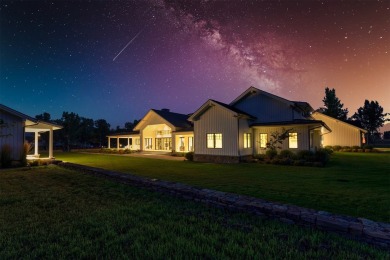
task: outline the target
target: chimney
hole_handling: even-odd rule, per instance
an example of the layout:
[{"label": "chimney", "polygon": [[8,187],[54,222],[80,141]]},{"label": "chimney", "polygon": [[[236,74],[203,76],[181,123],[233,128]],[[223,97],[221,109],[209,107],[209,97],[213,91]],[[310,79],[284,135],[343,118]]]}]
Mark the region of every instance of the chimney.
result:
[{"label": "chimney", "polygon": [[161,111],[168,112],[170,112],[170,109],[164,108],[162,108]]}]

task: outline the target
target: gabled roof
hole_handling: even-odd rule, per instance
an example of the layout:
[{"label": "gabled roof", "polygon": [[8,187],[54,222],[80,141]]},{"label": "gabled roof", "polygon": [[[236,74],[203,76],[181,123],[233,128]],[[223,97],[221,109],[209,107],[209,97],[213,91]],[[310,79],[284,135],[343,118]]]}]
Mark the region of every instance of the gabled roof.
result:
[{"label": "gabled roof", "polygon": [[171,112],[168,110],[163,109],[161,110],[152,109],[153,111],[176,127],[181,128],[188,128],[192,127],[192,126],[188,120],[189,116],[185,114],[181,114],[173,112]]},{"label": "gabled roof", "polygon": [[135,131],[139,131],[146,119],[144,119],[150,116],[150,114],[155,114],[161,118],[166,121],[171,128],[177,128],[176,130],[180,129],[184,129],[191,128],[192,126],[190,122],[188,120],[189,116],[188,115],[171,112],[167,109],[158,110],[154,109],[152,109],[148,111],[148,112],[133,129]]},{"label": "gabled roof", "polygon": [[195,121],[203,114],[209,109],[214,106],[218,106],[228,110],[236,114],[238,115],[236,116],[242,116],[251,119],[252,119],[256,118],[251,115],[232,106],[226,104],[215,100],[210,99],[204,103],[201,107],[190,116],[188,120],[191,121]]},{"label": "gabled roof", "polygon": [[345,121],[331,117],[320,112],[316,111],[312,113],[312,116],[319,115],[327,118],[328,119],[336,121],[354,128],[356,128],[365,133],[369,132],[368,131],[362,128]]},{"label": "gabled roof", "polygon": [[29,116],[13,109],[6,106],[2,104],[0,104],[0,110],[2,110],[8,112],[8,113],[20,118],[24,121],[30,121],[34,123],[37,123],[38,121],[37,119]]},{"label": "gabled roof", "polygon": [[26,131],[46,131],[50,129],[56,130],[64,128],[62,126],[49,122],[43,121],[29,116],[13,109],[6,106],[2,104],[0,104],[0,110],[6,111],[6,112],[22,119],[25,123]]},{"label": "gabled roof", "polygon": [[234,106],[239,102],[249,96],[255,93],[260,93],[266,96],[295,107],[305,112],[310,112],[314,110],[310,105],[310,104],[306,102],[296,101],[291,101],[281,97],[275,95],[270,93],[251,86],[239,96],[235,99],[228,105],[233,106]]}]

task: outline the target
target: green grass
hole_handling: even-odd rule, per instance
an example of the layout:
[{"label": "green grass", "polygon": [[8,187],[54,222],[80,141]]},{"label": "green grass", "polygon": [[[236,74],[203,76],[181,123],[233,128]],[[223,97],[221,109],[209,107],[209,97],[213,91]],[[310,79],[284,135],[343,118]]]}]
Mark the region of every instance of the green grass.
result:
[{"label": "green grass", "polygon": [[261,198],[335,213],[367,218],[378,221],[390,222],[390,153],[375,154],[371,153],[334,153],[328,166],[323,168],[287,166],[247,163],[230,165],[222,164],[196,163],[185,161],[173,161],[121,156],[75,153],[56,153],[57,158],[66,161],[128,173],[154,178],[185,183],[192,185]]},{"label": "green grass", "polygon": [[286,259],[385,259],[390,257],[389,253],[366,244],[348,240],[335,235],[261,219],[250,215],[228,213],[193,202],[187,201],[114,182],[53,166],[31,168],[31,170],[0,170],[0,259],[37,258],[99,258],[164,259],[168,258],[257,259],[281,258]]}]

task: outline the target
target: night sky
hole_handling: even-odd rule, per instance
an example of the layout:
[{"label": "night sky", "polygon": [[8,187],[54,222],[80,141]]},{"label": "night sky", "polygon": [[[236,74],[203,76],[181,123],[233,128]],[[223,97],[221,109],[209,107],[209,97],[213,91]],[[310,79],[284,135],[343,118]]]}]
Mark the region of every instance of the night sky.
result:
[{"label": "night sky", "polygon": [[166,1],[160,0],[140,1],[7,1],[1,0],[0,7],[0,103],[32,116],[46,112],[50,113],[53,119],[60,118],[63,111],[74,112],[82,116],[95,119],[105,118],[113,128],[126,122],[141,118],[150,109],[170,108],[173,112],[192,113],[209,98],[228,103],[249,87],[253,86],[291,100],[308,101],[315,109],[321,106],[325,87],[335,88],[337,95],[349,110],[349,117],[363,104],[365,99],[376,100],[384,107],[385,113],[390,111],[390,1],[220,1]]}]

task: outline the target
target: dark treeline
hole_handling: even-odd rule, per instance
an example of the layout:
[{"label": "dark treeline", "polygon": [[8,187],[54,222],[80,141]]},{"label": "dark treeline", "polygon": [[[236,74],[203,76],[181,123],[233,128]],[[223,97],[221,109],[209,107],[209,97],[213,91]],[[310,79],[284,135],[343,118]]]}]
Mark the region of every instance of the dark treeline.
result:
[{"label": "dark treeline", "polygon": [[[110,128],[110,124],[104,119],[93,120],[93,119],[80,116],[73,112],[63,112],[61,119],[52,119],[50,113],[44,113],[36,116],[37,119],[57,124],[63,127],[61,130],[54,131],[55,148],[69,151],[73,148],[88,148],[107,147],[107,135],[114,133],[130,132],[139,121],[135,120],[132,122],[126,122],[124,129],[118,126],[114,129]],[[48,133],[41,134],[41,139],[46,146],[48,143]]]}]

